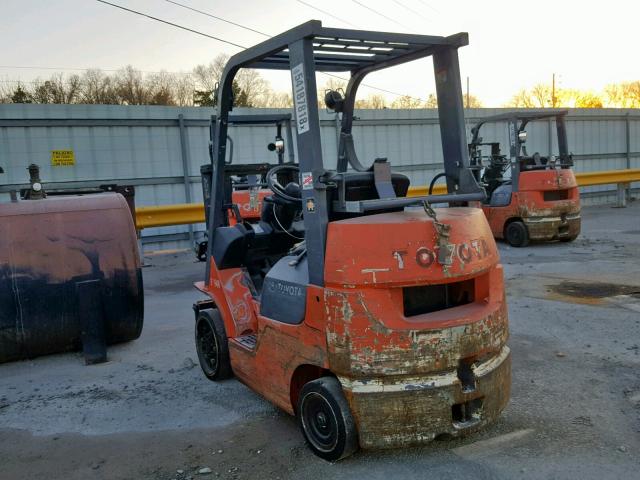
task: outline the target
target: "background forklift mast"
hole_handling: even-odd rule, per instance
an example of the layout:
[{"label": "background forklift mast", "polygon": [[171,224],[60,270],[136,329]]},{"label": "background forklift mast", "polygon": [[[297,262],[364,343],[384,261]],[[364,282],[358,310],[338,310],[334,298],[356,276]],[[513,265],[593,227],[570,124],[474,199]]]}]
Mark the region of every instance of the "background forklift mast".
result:
[{"label": "background forklift mast", "polygon": [[[460,436],[494,421],[508,402],[510,385],[510,352],[507,346],[508,320],[500,258],[484,214],[477,208],[432,209],[429,202],[459,205],[483,200],[486,196],[469,167],[457,49],[468,42],[466,33],[445,37],[326,28],[313,20],[230,57],[221,78],[212,146],[212,173],[209,206],[207,268],[205,279],[195,285],[207,298],[194,304],[196,346],[201,367],[208,379],[217,380],[232,375],[296,418],[313,453],[332,461],[348,456],[358,448],[385,448],[425,443],[440,435]],[[358,87],[368,73],[429,56],[433,56],[448,194],[407,197],[409,178],[392,170],[386,159],[377,157],[368,167],[357,157],[352,134],[353,112]],[[298,164],[274,164],[264,178],[272,194],[264,197],[260,219],[244,218],[234,206],[234,188],[228,188],[227,140],[234,77],[240,68],[278,69],[291,71]],[[345,95],[327,91],[325,104],[342,115],[337,170],[327,169],[323,160],[315,72],[351,72]]]},{"label": "background forklift mast", "polygon": [[[572,156],[568,150],[565,116],[569,112],[565,110],[550,112],[511,112],[486,118],[476,124],[472,129],[472,139],[469,145],[470,163],[478,181],[487,188],[487,200],[489,200],[494,190],[504,181],[503,173],[510,168],[510,181],[514,191],[518,190],[520,175],[522,171],[540,170],[560,168],[567,169],[573,166]],[[529,156],[526,147],[527,133],[526,128],[530,121],[555,118],[559,155],[547,157],[542,156],[537,152]],[[500,142],[483,142],[483,138],[479,136],[481,127],[486,123],[503,121],[507,121],[509,136],[509,159],[500,152]],[[489,156],[482,156],[482,146],[490,146],[491,152]],[[489,163],[485,165],[482,159],[488,159]]]},{"label": "background forklift mast", "polygon": [[[271,193],[267,185],[266,175],[272,166],[268,161],[247,163],[234,163],[234,141],[228,134],[227,141],[229,146],[224,167],[224,184],[232,200],[232,205],[228,212],[230,224],[235,224],[244,220],[258,220],[260,216],[264,197]],[[230,117],[229,124],[237,126],[266,125],[275,125],[275,140],[267,145],[267,150],[277,155],[277,162],[280,166],[285,163],[285,154],[288,150],[288,163],[292,165],[295,161],[293,143],[293,134],[291,128],[291,114],[262,114],[258,115],[237,115]],[[213,149],[216,119],[215,115],[211,117],[209,150],[211,162],[200,166],[205,212],[205,222],[208,227],[212,181],[212,175]],[[207,257],[208,235],[208,230],[204,239],[196,241],[194,249],[197,258],[201,261],[205,261]],[[281,178],[280,182],[285,182],[286,178]]]},{"label": "background forklift mast", "polygon": [[[483,208],[496,238],[504,238],[513,246],[526,246],[530,240],[553,240],[570,241],[576,238],[580,229],[580,215],[579,194],[575,177],[571,169],[573,162],[568,146],[565,117],[568,111],[510,112],[485,118],[472,127],[472,137],[469,147],[471,168],[476,178],[488,193]],[[527,134],[526,127],[531,121],[555,119],[558,150],[558,155],[543,156],[536,152],[529,156],[526,147]],[[499,142],[484,142],[479,132],[485,123],[507,121],[509,141],[509,156],[502,154]],[[488,156],[483,155],[482,148],[489,146],[491,151]]]}]

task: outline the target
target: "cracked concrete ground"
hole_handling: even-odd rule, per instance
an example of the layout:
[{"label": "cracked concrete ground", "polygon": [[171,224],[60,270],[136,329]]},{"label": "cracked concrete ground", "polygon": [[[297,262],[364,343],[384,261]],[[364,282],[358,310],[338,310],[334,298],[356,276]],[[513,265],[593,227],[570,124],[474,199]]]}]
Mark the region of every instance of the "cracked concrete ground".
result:
[{"label": "cracked concrete ground", "polygon": [[[479,434],[455,441],[439,441],[423,448],[361,453],[334,465],[315,458],[306,448],[293,420],[234,380],[217,383],[208,382],[200,372],[194,350],[192,302],[200,296],[190,285],[204,276],[204,266],[188,254],[149,257],[144,272],[146,295],[145,326],[140,340],[109,348],[109,363],[86,367],[80,354],[65,354],[0,365],[0,479],[73,479],[274,478],[475,478],[580,479],[637,478],[640,458],[640,293],[640,204],[634,203],[629,208],[593,207],[583,209],[583,233],[575,243],[539,245],[517,250],[499,243],[507,281],[513,360],[512,401],[498,422]],[[623,289],[622,294],[602,297],[568,295],[564,283],[591,285],[596,282],[635,287]],[[198,469],[209,466],[213,473],[199,476]]]}]

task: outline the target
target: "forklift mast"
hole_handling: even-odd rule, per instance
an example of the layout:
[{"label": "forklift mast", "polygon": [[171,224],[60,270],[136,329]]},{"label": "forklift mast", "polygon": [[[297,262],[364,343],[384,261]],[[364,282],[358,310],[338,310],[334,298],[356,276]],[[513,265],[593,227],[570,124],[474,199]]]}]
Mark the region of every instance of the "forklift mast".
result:
[{"label": "forklift mast", "polygon": [[[310,284],[324,286],[324,263],[327,226],[333,212],[368,213],[420,204],[424,201],[464,203],[484,199],[484,192],[475,179],[470,169],[465,129],[461,82],[457,49],[468,44],[468,36],[465,32],[445,37],[330,28],[323,27],[320,21],[312,20],[245,50],[230,58],[220,79],[212,148],[213,173],[208,234],[211,239],[216,228],[228,225],[227,211],[231,206],[231,199],[223,187],[229,117],[233,104],[232,84],[240,68],[289,70],[291,74],[297,147],[301,180],[302,204],[306,206],[304,220]],[[448,194],[436,196],[389,198],[355,201],[331,201],[328,190],[335,187],[334,179],[346,174],[348,167],[358,172],[373,171],[373,165],[367,169],[356,156],[352,135],[353,113],[357,89],[368,73],[433,55],[441,135]],[[350,77],[343,102],[337,173],[325,170],[322,154],[317,98],[316,72],[350,72]],[[207,263],[207,280],[210,267]],[[211,241],[208,254],[211,255]]]}]

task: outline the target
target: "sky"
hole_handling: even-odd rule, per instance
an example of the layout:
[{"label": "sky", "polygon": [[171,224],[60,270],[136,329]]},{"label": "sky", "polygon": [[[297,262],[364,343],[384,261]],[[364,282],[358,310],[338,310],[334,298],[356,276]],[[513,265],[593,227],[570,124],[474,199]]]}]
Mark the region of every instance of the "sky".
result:
[{"label": "sky", "polygon": [[[447,0],[303,0],[174,0],[184,4],[271,35],[312,19],[322,20],[324,26],[441,35],[448,35],[463,31],[469,33],[470,44],[459,51],[462,77],[469,77],[470,91],[488,107],[501,107],[519,90],[540,83],[550,83],[555,72],[557,87],[599,91],[607,84],[640,79],[640,63],[637,59],[640,2],[632,0],[564,0]],[[190,72],[195,65],[207,63],[220,53],[235,54],[239,48],[138,16],[92,0],[0,0],[0,81],[46,77],[56,71],[92,68],[117,69],[129,64],[143,71]],[[174,5],[165,0],[108,0],[115,3],[245,46],[259,43],[263,36]],[[431,59],[424,59],[367,76],[366,84],[421,98],[435,91]],[[290,80],[287,72],[265,72],[275,90],[290,91]],[[362,87],[359,96],[380,92]],[[327,14],[308,7],[304,3],[323,9]]]}]

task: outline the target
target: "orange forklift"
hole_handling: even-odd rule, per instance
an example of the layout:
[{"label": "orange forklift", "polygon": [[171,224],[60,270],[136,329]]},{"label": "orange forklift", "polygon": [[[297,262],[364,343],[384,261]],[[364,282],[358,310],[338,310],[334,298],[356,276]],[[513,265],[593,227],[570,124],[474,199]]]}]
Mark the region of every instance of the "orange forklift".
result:
[{"label": "orange forklift", "polygon": [[[295,417],[311,451],[332,462],[363,448],[386,448],[422,444],[437,438],[468,434],[495,420],[509,400],[511,376],[507,310],[501,263],[491,231],[482,210],[464,205],[483,200],[485,195],[469,167],[457,49],[469,43],[465,32],[447,37],[326,28],[318,21],[309,21],[231,57],[221,77],[213,139],[208,229],[207,266],[205,280],[194,285],[206,297],[194,305],[196,350],[205,376],[216,381],[234,376],[260,395]],[[365,167],[357,157],[352,132],[354,105],[358,86],[369,73],[429,56],[433,58],[448,194],[407,198],[409,178],[392,170],[387,159],[378,158]],[[271,194],[263,199],[260,218],[230,222],[230,211],[236,211],[225,173],[226,140],[234,77],[241,67],[291,71],[298,163],[275,164],[265,176]],[[330,90],[325,97],[326,106],[341,115],[341,132],[335,170],[326,168],[321,142],[315,72],[345,72],[351,75],[344,94]],[[430,203],[449,203],[449,208],[432,208]]]},{"label": "orange forklift", "polygon": [[[513,247],[526,247],[530,241],[557,241],[570,242],[576,239],[580,232],[581,221],[579,192],[575,176],[571,168],[573,164],[572,157],[568,150],[565,117],[568,111],[534,112],[505,113],[483,119],[472,128],[472,139],[469,145],[470,161],[480,183],[486,188],[487,198],[482,206],[494,236],[505,240]],[[528,155],[525,144],[527,137],[526,127],[531,121],[546,120],[555,118],[559,156],[541,156],[538,152]],[[499,142],[484,142],[478,133],[485,123],[506,121],[508,126],[510,149],[509,157],[501,153]],[[490,147],[490,155],[483,156],[482,147]]]}]

